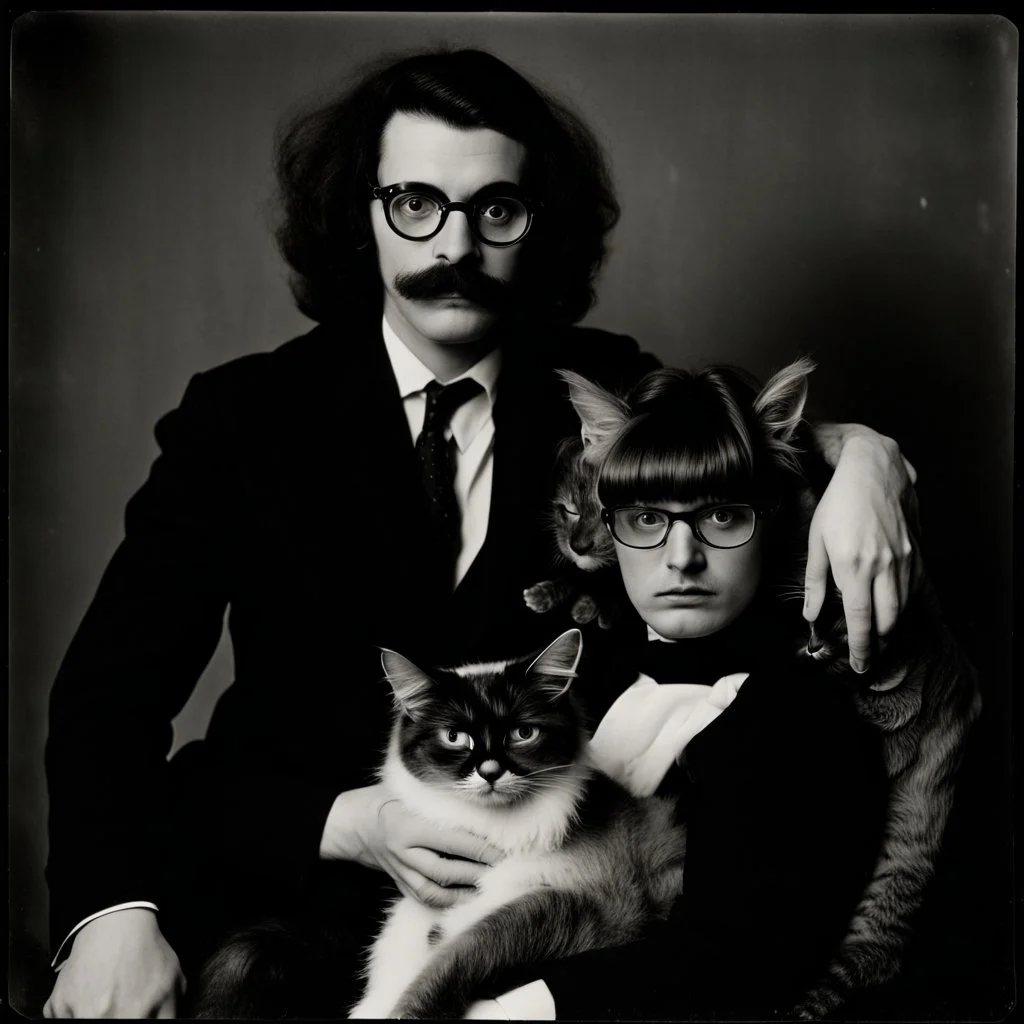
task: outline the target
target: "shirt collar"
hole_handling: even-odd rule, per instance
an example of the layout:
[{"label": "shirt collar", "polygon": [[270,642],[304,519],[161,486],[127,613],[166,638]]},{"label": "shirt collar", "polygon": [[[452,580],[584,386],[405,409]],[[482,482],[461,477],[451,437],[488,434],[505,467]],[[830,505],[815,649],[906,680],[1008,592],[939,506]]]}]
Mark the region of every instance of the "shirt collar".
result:
[{"label": "shirt collar", "polygon": [[[388,323],[386,318],[382,318],[382,330],[384,342],[402,399],[423,390],[436,377],[401,340]],[[466,378],[473,379],[483,387],[490,406],[494,403],[501,364],[501,348],[494,348],[475,364],[457,377],[443,383],[447,384]]]},{"label": "shirt collar", "polygon": [[674,639],[664,637],[659,634],[648,624],[647,627],[647,639],[650,641],[659,641],[667,643],[677,643],[678,641]]},{"label": "shirt collar", "polygon": [[[491,420],[501,362],[501,349],[497,346],[466,371],[444,384],[467,378],[475,380],[484,390],[455,410],[450,426],[456,445],[464,453]],[[387,352],[403,402],[422,395],[425,386],[437,378],[401,340],[388,323],[386,318],[382,318],[382,333]],[[415,437],[418,427],[413,427]]]}]

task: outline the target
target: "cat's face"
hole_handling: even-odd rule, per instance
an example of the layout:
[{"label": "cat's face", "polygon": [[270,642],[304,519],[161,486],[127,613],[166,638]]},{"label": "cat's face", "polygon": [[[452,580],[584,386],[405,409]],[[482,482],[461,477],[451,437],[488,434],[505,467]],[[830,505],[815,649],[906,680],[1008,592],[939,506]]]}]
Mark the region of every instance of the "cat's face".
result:
[{"label": "cat's face", "polygon": [[828,590],[818,618],[810,626],[806,642],[799,645],[797,656],[812,659],[820,668],[831,674],[841,677],[858,689],[866,689],[879,693],[885,693],[899,685],[906,674],[907,664],[898,644],[890,646],[890,639],[874,636],[872,655],[868,672],[861,676],[854,672],[849,663],[848,631],[840,592],[832,585]]},{"label": "cat's face", "polygon": [[483,806],[505,806],[559,785],[580,755],[585,736],[581,714],[569,691],[580,649],[579,630],[571,630],[538,656],[426,673],[391,651],[384,654],[384,667],[395,693],[398,710],[396,729],[399,755],[405,767],[423,783]]},{"label": "cat's face", "polygon": [[559,477],[553,505],[553,526],[560,553],[579,568],[589,572],[615,563],[614,543],[601,519],[601,508],[596,494],[598,466],[594,458],[588,458],[582,442],[577,440],[566,448],[559,465]]},{"label": "cat's face", "polygon": [[799,642],[797,653],[799,657],[812,659],[821,668],[831,673],[842,674],[850,670],[847,628],[840,593],[833,587],[829,587],[818,618],[809,625],[806,639]]},{"label": "cat's face", "polygon": [[[806,625],[806,629],[796,643],[797,658],[813,660],[817,668],[837,676],[854,675],[849,664],[848,634],[841,592],[829,574],[822,605],[815,621]],[[788,586],[784,588],[784,595],[791,600],[803,601],[810,525],[820,498],[808,484],[797,495],[797,515],[801,525],[796,537],[793,563],[788,575]]]}]

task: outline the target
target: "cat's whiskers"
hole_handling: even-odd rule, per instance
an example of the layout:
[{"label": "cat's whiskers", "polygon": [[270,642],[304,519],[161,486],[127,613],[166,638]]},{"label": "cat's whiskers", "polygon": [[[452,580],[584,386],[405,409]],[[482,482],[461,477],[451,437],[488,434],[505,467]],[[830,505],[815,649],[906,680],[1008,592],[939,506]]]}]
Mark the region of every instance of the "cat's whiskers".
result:
[{"label": "cat's whiskers", "polygon": [[549,783],[537,782],[532,782],[523,788],[531,795],[547,793],[563,793],[568,792],[570,788],[568,784],[564,782]]},{"label": "cat's whiskers", "polygon": [[557,765],[541,768],[515,777],[522,779],[527,779],[543,773],[562,770],[572,767],[572,763],[566,763],[568,764]]}]

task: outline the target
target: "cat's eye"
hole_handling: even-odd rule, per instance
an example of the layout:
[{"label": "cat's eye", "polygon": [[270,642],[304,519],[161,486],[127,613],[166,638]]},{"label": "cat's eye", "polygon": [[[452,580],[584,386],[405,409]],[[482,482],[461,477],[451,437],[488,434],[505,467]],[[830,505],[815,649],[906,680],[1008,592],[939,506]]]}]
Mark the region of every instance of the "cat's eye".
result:
[{"label": "cat's eye", "polygon": [[524,724],[514,727],[508,734],[508,743],[511,745],[526,745],[534,742],[539,738],[540,730],[536,725]]},{"label": "cat's eye", "polygon": [[438,737],[443,746],[453,749],[464,749],[469,750],[473,749],[473,740],[468,732],[458,730],[454,728],[442,728],[438,730]]},{"label": "cat's eye", "polygon": [[571,508],[563,503],[559,503],[559,509],[563,516],[577,518],[580,516],[580,512]]}]

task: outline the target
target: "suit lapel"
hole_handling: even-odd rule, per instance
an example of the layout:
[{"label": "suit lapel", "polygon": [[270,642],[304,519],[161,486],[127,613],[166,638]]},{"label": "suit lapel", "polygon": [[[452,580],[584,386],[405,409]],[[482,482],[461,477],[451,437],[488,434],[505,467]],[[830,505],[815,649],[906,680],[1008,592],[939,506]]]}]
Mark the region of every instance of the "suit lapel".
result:
[{"label": "suit lapel", "polygon": [[556,439],[572,431],[572,422],[565,414],[572,411],[564,397],[564,388],[543,356],[543,347],[522,337],[511,337],[505,342],[502,369],[494,408],[495,442],[491,503],[485,543],[455,593],[460,610],[478,602],[483,594],[488,601],[503,591],[512,594],[518,606],[522,586],[536,581],[530,575],[544,572],[554,547],[546,526]]},{"label": "suit lapel", "polygon": [[350,481],[351,504],[347,518],[351,538],[361,538],[349,547],[349,558],[364,560],[364,577],[371,579],[372,606],[378,622],[393,623],[416,619],[417,629],[430,619],[430,612],[450,597],[430,530],[429,506],[421,481],[421,472],[395,378],[378,328],[372,344],[367,346],[368,364],[359,369],[353,406],[362,425],[355,461],[359,475]]},{"label": "suit lapel", "polygon": [[281,509],[290,560],[300,566],[302,585],[329,632],[355,616],[370,643],[394,646],[413,656],[472,634],[476,624],[514,629],[523,611],[521,589],[549,573],[553,542],[545,525],[555,442],[576,428],[563,386],[552,370],[551,340],[527,333],[507,338],[494,410],[495,445],[491,503],[485,543],[453,597],[443,580],[429,530],[428,508],[402,404],[376,319],[339,328],[322,326],[311,334],[275,394],[283,394],[269,440],[273,463],[270,486]]},{"label": "suit lapel", "polygon": [[427,510],[405,414],[377,324],[360,323],[344,331],[323,326],[314,333],[316,342],[290,377],[274,454],[289,545],[298,557],[306,585],[316,604],[329,610],[329,616],[354,612],[371,624],[402,622],[404,606],[432,607],[438,585],[426,530]]}]

